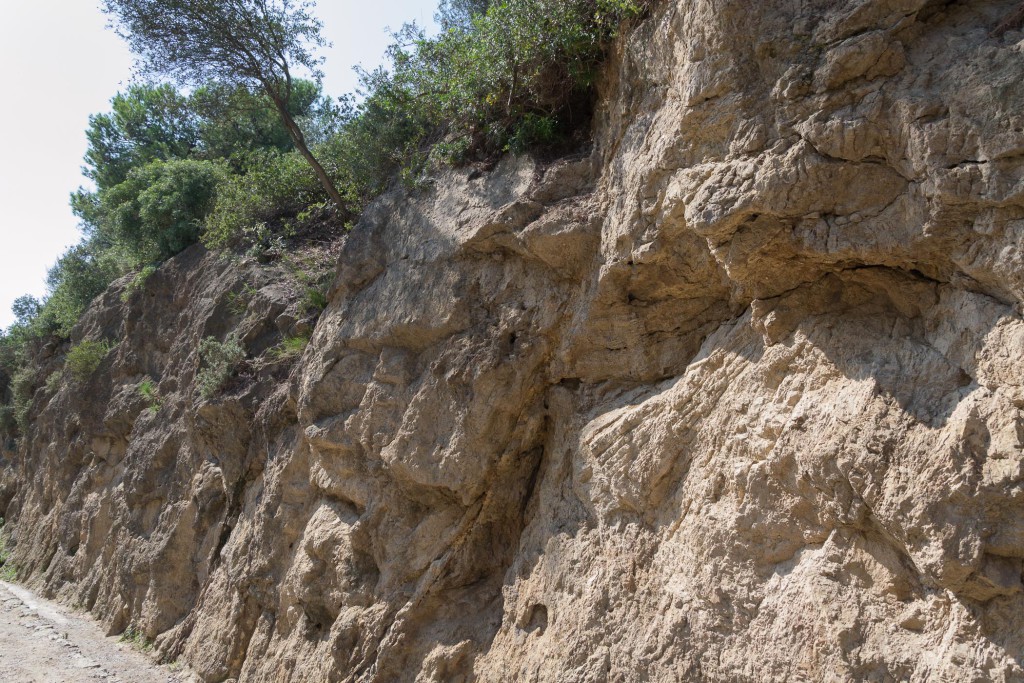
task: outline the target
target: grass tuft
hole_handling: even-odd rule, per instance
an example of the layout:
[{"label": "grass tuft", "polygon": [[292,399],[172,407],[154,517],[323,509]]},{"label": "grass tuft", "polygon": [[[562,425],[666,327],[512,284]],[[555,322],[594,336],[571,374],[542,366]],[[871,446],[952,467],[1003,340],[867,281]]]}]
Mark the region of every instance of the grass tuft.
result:
[{"label": "grass tuft", "polygon": [[144,653],[148,653],[152,651],[154,645],[153,641],[147,638],[140,628],[130,624],[121,635],[118,642],[126,643],[137,650]]}]

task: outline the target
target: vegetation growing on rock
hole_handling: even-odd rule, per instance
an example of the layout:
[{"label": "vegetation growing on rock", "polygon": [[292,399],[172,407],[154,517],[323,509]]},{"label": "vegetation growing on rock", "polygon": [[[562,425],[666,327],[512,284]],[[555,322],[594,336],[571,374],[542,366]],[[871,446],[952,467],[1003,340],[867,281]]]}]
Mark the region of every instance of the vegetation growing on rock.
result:
[{"label": "vegetation growing on rock", "polygon": [[205,400],[213,398],[227,383],[234,376],[239,364],[246,357],[246,351],[236,335],[231,334],[222,343],[213,337],[208,337],[202,340],[199,349],[199,355],[202,363],[202,367],[196,377],[196,383],[201,397]]},{"label": "vegetation growing on rock", "polygon": [[[239,44],[224,43],[237,19],[223,0],[209,0],[198,5],[170,0],[108,0],[104,5],[149,75],[168,75],[193,87],[188,94],[167,83],[136,83],[111,99],[111,110],[89,118],[84,173],[93,186],[73,192],[70,204],[81,221],[83,239],[59,259],[48,274],[48,296],[41,301],[25,297],[16,324],[0,334],[0,428],[10,436],[18,406],[11,394],[13,376],[30,361],[34,347],[51,338],[67,340],[83,312],[110,283],[128,273],[138,273],[124,297],[139,289],[157,265],[198,241],[214,249],[254,249],[259,254],[315,223],[338,235],[351,226],[366,206],[397,179],[413,185],[425,183],[438,165],[491,159],[508,151],[572,148],[586,142],[598,71],[608,46],[623,24],[640,15],[646,0],[445,0],[438,9],[439,35],[429,36],[413,24],[402,28],[388,52],[390,67],[361,72],[361,99],[348,95],[335,102],[321,92],[315,48],[323,44],[310,2],[240,3],[252,17]],[[310,309],[326,305],[319,292],[310,294]],[[291,73],[296,66],[305,66],[309,81]],[[243,54],[247,45],[258,58],[253,63]]]}]

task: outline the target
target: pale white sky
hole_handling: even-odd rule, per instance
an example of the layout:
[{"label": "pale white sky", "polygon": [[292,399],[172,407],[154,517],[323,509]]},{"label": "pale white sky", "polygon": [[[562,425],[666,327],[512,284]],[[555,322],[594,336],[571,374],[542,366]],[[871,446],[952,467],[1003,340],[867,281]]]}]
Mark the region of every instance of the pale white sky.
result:
[{"label": "pale white sky", "polygon": [[[27,293],[42,297],[46,272],[64,250],[81,238],[67,202],[69,194],[84,182],[80,171],[86,146],[85,132],[90,114],[109,110],[109,100],[130,81],[131,57],[120,39],[106,27],[97,0],[0,0],[5,15],[0,25],[0,64],[4,64],[4,83],[0,113],[0,329],[14,321],[9,307],[15,298]],[[356,79],[351,68],[358,63],[370,68],[380,63],[390,39],[384,28],[398,29],[403,22],[413,21],[431,28],[437,0],[389,0],[368,3],[351,0],[321,0],[317,12],[334,47],[324,52],[325,91],[335,97],[355,89]]]}]

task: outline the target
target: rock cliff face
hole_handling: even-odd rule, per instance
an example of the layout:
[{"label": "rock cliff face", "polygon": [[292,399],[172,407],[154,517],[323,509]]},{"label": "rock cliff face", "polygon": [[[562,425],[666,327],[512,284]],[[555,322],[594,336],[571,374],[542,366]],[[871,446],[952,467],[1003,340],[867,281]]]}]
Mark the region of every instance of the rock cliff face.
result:
[{"label": "rock cliff face", "polygon": [[[133,623],[152,639],[163,658],[186,660],[205,681],[1024,681],[1024,37],[1011,20],[1017,0],[681,0],[661,2],[621,46],[607,72],[591,154],[550,164],[508,158],[490,173],[452,171],[421,195],[391,194],[374,205],[343,245],[329,302],[300,361],[276,360],[268,349],[299,327],[296,296],[271,268],[235,263],[195,250],[178,257],[124,303],[117,286],[93,306],[75,336],[121,340],[88,384],[35,395],[32,431],[17,451],[5,451],[0,510],[10,520],[17,564],[32,586],[90,609],[116,632]],[[234,330],[254,359],[223,394],[204,402],[194,389],[199,339]],[[160,408],[150,411],[136,388],[145,375],[159,379]]]}]

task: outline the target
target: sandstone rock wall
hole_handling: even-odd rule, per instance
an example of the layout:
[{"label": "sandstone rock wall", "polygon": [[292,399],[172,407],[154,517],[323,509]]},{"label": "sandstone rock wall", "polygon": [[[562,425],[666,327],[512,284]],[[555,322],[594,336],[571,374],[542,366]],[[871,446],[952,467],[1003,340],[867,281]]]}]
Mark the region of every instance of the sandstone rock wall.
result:
[{"label": "sandstone rock wall", "polygon": [[[272,363],[267,350],[297,324],[295,296],[268,271],[191,251],[158,272],[159,301],[106,295],[75,334],[124,339],[88,388],[35,397],[35,430],[19,452],[6,452],[0,506],[13,521],[16,560],[32,584],[101,615],[113,632],[136,623],[167,659],[183,658],[207,681],[1023,681],[1024,673],[1024,35],[1003,24],[1018,2],[906,0],[666,0],[623,42],[604,83],[592,154],[548,164],[509,158],[489,173],[452,170],[419,196],[391,194],[373,206],[344,245],[328,307],[298,363]],[[203,402],[193,389],[198,339],[238,328],[258,363],[222,396]],[[134,389],[144,373],[159,378],[164,404],[154,416]],[[245,313],[234,312],[232,295],[244,279],[259,285]]]}]

